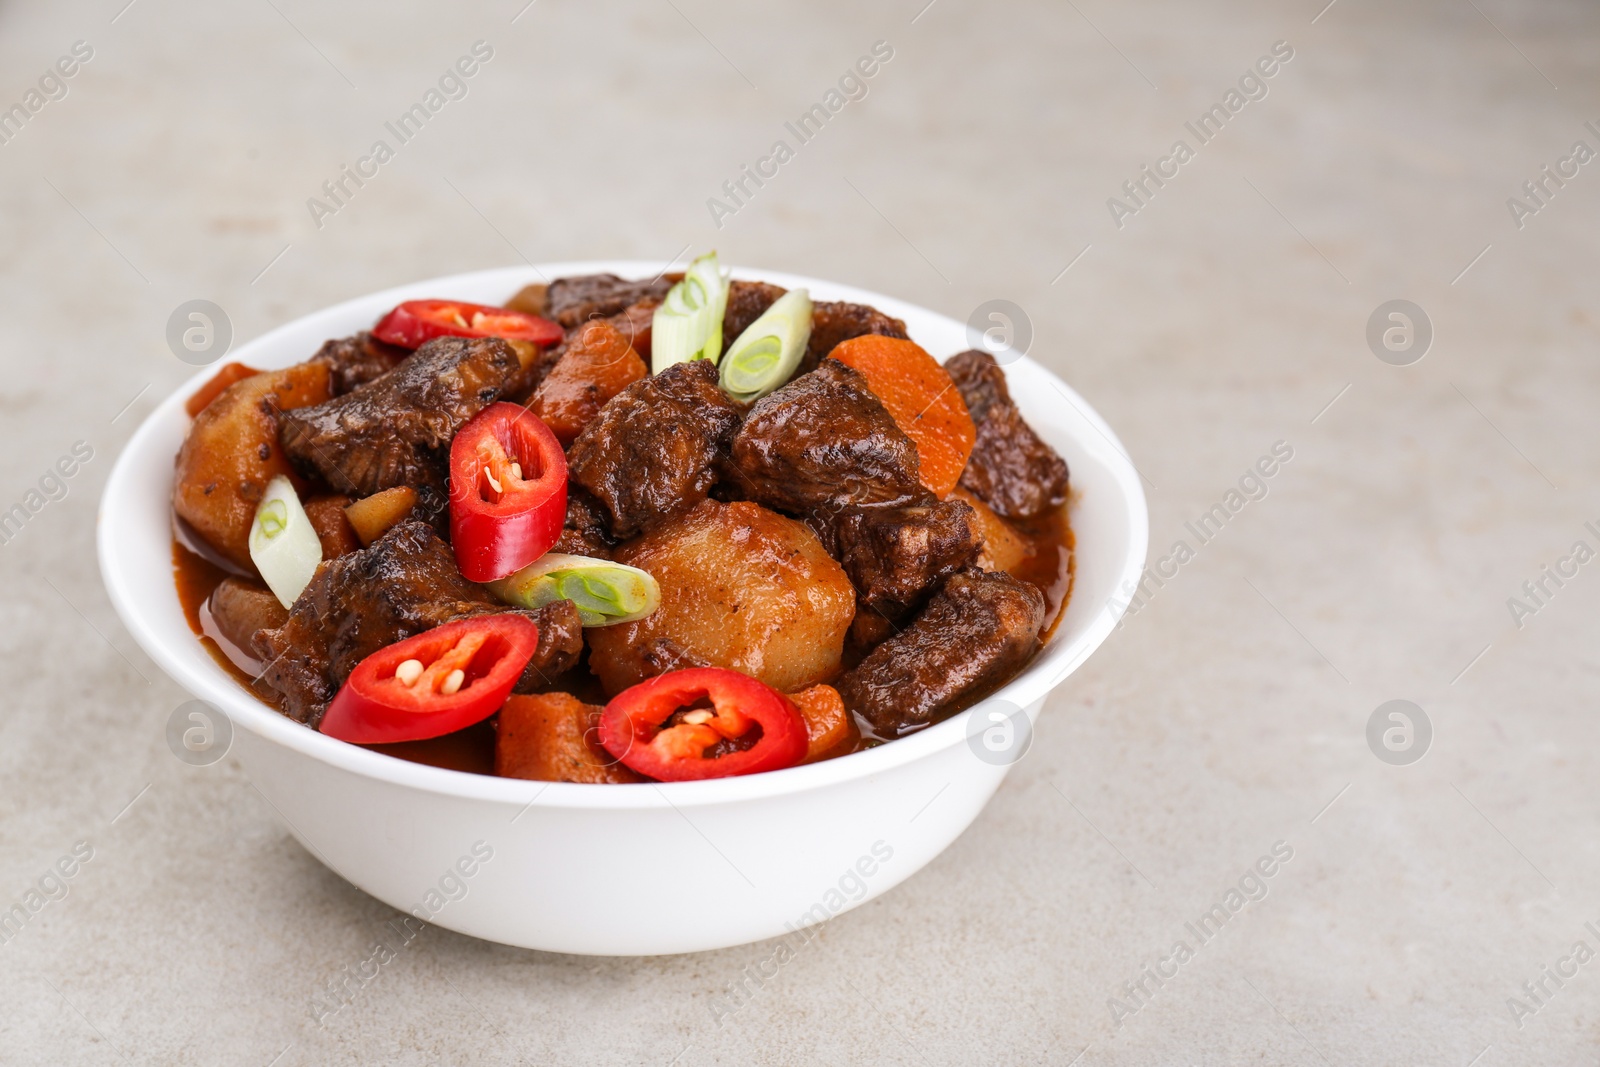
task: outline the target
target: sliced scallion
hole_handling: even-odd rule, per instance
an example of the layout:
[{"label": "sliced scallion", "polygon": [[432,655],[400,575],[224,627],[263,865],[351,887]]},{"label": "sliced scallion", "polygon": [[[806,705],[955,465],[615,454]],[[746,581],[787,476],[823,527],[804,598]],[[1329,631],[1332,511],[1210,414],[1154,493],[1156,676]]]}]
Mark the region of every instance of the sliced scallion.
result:
[{"label": "sliced scallion", "polygon": [[751,402],[769,394],[787,382],[798,366],[806,350],[811,330],[813,306],[806,289],[796,289],[786,293],[776,301],[731,344],[721,362],[720,383],[723,389],[738,401]]},{"label": "sliced scallion", "polygon": [[658,373],[676,363],[702,359],[717,362],[722,350],[722,325],[728,297],[728,279],[718,264],[716,253],[712,252],[693,261],[683,279],[672,287],[653,315],[651,341],[653,372]]},{"label": "sliced scallion", "polygon": [[248,543],[251,557],[266,584],[286,608],[291,608],[310,580],[323,557],[321,543],[288,478],[279,475],[269,482],[254,517]]},{"label": "sliced scallion", "polygon": [[561,599],[573,600],[585,627],[607,626],[636,620],[652,614],[660,604],[660,590],[656,581],[647,571],[602,559],[551,552],[507,578],[488,583],[488,588],[504,602],[533,610]]}]

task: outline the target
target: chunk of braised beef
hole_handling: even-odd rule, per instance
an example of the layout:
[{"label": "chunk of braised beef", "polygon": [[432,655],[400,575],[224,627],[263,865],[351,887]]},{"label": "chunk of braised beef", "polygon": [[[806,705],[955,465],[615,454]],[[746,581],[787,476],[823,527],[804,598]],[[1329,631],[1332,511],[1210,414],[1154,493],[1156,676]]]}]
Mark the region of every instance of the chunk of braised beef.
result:
[{"label": "chunk of braised beef", "polygon": [[777,299],[785,294],[786,290],[781,287],[762,282],[736,280],[730,282],[728,298],[723,325],[723,341],[725,347],[730,344],[761,315],[766,312]]},{"label": "chunk of braised beef", "polygon": [[958,500],[942,501],[929,496],[913,505],[852,507],[841,514],[837,523],[838,557],[857,592],[861,606],[896,620],[922,604],[945,580],[975,560],[982,544],[973,508]]},{"label": "chunk of braised beef", "polygon": [[1036,653],[1045,613],[1045,599],[1037,588],[1001,572],[967,570],[951,576],[906,629],[880,643],[856,667],[846,672],[836,686],[848,707],[865,719],[880,736],[892,739],[941,720],[974,703],[1009,679]]},{"label": "chunk of braised beef", "polygon": [[506,342],[498,339],[445,337],[428,342],[386,374],[328,402],[284,413],[280,441],[296,465],[320,476],[337,491],[362,496],[404,484],[419,491],[418,515],[437,516],[445,506],[449,445],[457,430],[481,410],[497,400],[522,371],[520,355]]},{"label": "chunk of braised beef", "polygon": [[704,360],[677,364],[629,386],[606,403],[570,447],[568,458],[570,483],[587,490],[604,508],[611,537],[624,540],[662,518],[688,511],[704,499],[719,476],[730,443],[740,424],[740,410],[717,385],[717,366]]},{"label": "chunk of braised beef", "polygon": [[284,695],[289,716],[315,727],[333,696],[360,660],[381,648],[460,617],[503,609],[485,589],[461,577],[451,549],[428,524],[410,518],[397,524],[368,547],[321,564],[280,627],[255,634],[255,652],[264,663],[263,680]]},{"label": "chunk of braised beef", "polygon": [[310,360],[326,364],[330,372],[330,389],[332,397],[340,396],[393,370],[410,354],[406,349],[380,341],[369,332],[364,331],[351,337],[328,340]]},{"label": "chunk of braised beef", "polygon": [[546,289],[544,314],[569,330],[592,318],[615,316],[635,303],[648,298],[663,299],[673,283],[667,276],[645,281],[628,281],[611,274],[597,274],[556,279]]},{"label": "chunk of braised beef", "polygon": [[1010,395],[1003,371],[989,353],[972,349],[953,357],[944,364],[964,399],[976,427],[976,443],[959,483],[1003,516],[1013,519],[1031,518],[1061,504],[1066,498],[1069,481],[1068,465],[1025,421]]},{"label": "chunk of braised beef", "polygon": [[571,600],[558,600],[534,610],[509,609],[499,604],[467,614],[507,613],[524,615],[536,623],[539,633],[537,648],[513,690],[518,693],[542,692],[548,690],[560,676],[577,665],[584,647],[582,621],[576,605]]},{"label": "chunk of braised beef", "polygon": [[511,613],[527,616],[539,626],[539,645],[517,685],[517,691],[531,691],[577,664],[583,646],[581,620],[575,606],[565,599],[532,611],[510,608],[459,574],[451,548],[426,523],[405,519],[368,547],[322,564],[280,626],[256,631],[250,650],[264,662],[262,680],[284,695],[287,714],[316,728],[329,702],[362,659],[384,647],[451,621],[487,614]]},{"label": "chunk of braised beef", "polygon": [[806,354],[799,369],[802,373],[818,366],[838,344],[855,337],[871,334],[907,339],[908,335],[904,321],[889,316],[870,306],[844,302],[820,301],[813,305],[812,326]]},{"label": "chunk of braised beef", "polygon": [[568,492],[566,516],[562,532],[552,551],[605,559],[610,559],[615,543],[609,536],[605,509],[595,498],[580,487],[571,485]]},{"label": "chunk of braised beef", "polygon": [[857,371],[837,360],[829,360],[755,403],[733,441],[732,461],[739,480],[753,499],[776,509],[804,515],[819,513],[824,530],[845,506],[867,504],[903,504],[919,499],[923,491],[918,480],[919,464],[915,444],[903,433]]}]

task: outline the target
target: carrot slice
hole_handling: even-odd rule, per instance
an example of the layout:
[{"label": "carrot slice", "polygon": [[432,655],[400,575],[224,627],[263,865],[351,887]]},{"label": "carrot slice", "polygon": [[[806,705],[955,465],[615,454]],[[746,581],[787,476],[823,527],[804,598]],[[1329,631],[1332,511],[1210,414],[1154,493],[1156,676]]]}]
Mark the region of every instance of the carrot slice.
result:
[{"label": "carrot slice", "polygon": [[598,743],[597,724],[602,707],[586,704],[564,691],[530,695],[512,695],[499,712],[495,758],[495,775],[534,780],[585,783],[630,783],[644,780],[610,756]]},{"label": "carrot slice", "polygon": [[358,537],[358,533],[348,519],[345,509],[351,502],[351,498],[343,495],[333,495],[313,498],[306,501],[303,506],[307,517],[321,544],[324,559],[333,559],[361,548],[363,543]]},{"label": "carrot slice", "polygon": [[878,335],[864,335],[840,343],[830,354],[859,372],[899,426],[918,447],[921,483],[940,498],[947,496],[959,480],[974,446],[976,429],[962,397],[948,373],[926,351],[912,341]]},{"label": "carrot slice", "polygon": [[566,351],[539,386],[528,406],[552,431],[564,447],[569,446],[604,404],[632,383],[646,377],[649,371],[626,337],[614,326],[603,320],[594,320],[584,325],[567,343]]},{"label": "carrot slice", "polygon": [[839,693],[831,686],[819,684],[789,695],[788,699],[796,706],[806,724],[808,736],[807,754],[801,762],[809,764],[832,754],[856,736],[853,724]]}]

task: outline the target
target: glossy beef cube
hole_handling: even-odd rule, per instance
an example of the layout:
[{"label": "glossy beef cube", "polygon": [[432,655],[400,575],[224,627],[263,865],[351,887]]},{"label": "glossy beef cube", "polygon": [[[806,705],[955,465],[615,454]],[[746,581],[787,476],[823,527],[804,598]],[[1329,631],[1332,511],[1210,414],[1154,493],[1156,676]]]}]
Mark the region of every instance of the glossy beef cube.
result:
[{"label": "glossy beef cube", "polygon": [[864,607],[896,620],[919,605],[950,576],[976,560],[982,543],[973,509],[958,500],[940,501],[929,496],[925,501],[906,506],[855,507],[842,513],[837,524],[838,556]]},{"label": "glossy beef cube", "polygon": [[871,334],[907,339],[908,335],[904,321],[889,316],[870,306],[845,302],[819,301],[814,304],[811,331],[806,354],[800,368],[803,373],[818,366],[839,343],[856,337]]},{"label": "glossy beef cube", "polygon": [[1012,677],[1037,651],[1045,613],[1045,599],[1037,588],[1000,572],[969,570],[952,576],[907,628],[882,642],[857,666],[843,675],[837,686],[848,707],[867,720],[882,737],[896,737],[935,723],[976,702]]},{"label": "glossy beef cube", "polygon": [[628,281],[611,274],[596,274],[557,279],[548,286],[545,295],[544,315],[570,330],[593,318],[605,318],[619,314],[631,305],[650,298],[663,299],[673,283],[667,276],[645,281]]},{"label": "glossy beef cube", "polygon": [[1010,395],[1003,372],[989,353],[973,350],[952,357],[944,366],[963,396],[976,428],[976,443],[959,483],[1004,517],[1013,519],[1030,518],[1062,503],[1066,498],[1069,476],[1066,462],[1027,425]]},{"label": "glossy beef cube", "polygon": [[446,337],[427,342],[392,371],[330,401],[284,414],[281,436],[284,449],[301,469],[315,472],[337,491],[363,497],[402,484],[419,490],[421,514],[437,514],[444,506],[450,443],[457,431],[477,413],[497,400],[522,370],[521,358],[509,344],[499,339]]},{"label": "glossy beef cube", "polygon": [[916,446],[899,427],[856,370],[838,361],[827,361],[754,404],[734,440],[731,454],[740,485],[754,499],[776,509],[804,515],[823,512],[827,521],[852,504],[907,503],[922,497]]},{"label": "glossy beef cube", "polygon": [[254,651],[264,663],[263,680],[284,695],[289,716],[315,727],[341,685],[362,659],[382,648],[451,621],[483,614],[516,613],[530,617],[540,626],[539,646],[518,684],[519,692],[540,687],[576,663],[582,647],[581,624],[575,605],[565,599],[532,612],[508,608],[480,586],[461,577],[450,548],[426,523],[409,519],[397,524],[370,546],[321,564],[281,626],[254,634]]},{"label": "glossy beef cube", "polygon": [[627,387],[606,404],[573,443],[568,456],[571,483],[587,491],[605,510],[612,538],[627,539],[661,519],[686,512],[705,499],[719,477],[732,438],[740,423],[740,410],[717,385],[717,367],[707,360],[678,364]]}]

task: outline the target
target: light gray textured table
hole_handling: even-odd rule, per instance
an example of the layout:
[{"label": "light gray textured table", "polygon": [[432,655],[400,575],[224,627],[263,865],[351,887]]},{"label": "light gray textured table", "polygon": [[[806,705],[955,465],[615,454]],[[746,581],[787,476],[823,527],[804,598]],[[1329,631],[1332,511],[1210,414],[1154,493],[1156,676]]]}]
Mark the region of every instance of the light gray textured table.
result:
[{"label": "light gray textured table", "polygon": [[[1600,166],[1572,159],[1574,141],[1599,150],[1600,16],[1592,4],[1490,0],[1236,2],[787,5],[781,12],[687,0],[598,5],[508,0],[465,6],[102,0],[0,7],[0,108],[19,102],[78,40],[93,52],[0,150],[1,507],[42,505],[0,551],[0,662],[10,686],[0,728],[0,906],[21,900],[81,840],[93,854],[0,950],[0,1062],[109,1064],[886,1063],[1547,1065],[1593,1063],[1600,1031],[1600,962],[1571,958],[1576,941],[1600,952],[1595,709],[1600,565],[1559,564],[1579,541],[1600,549],[1593,406],[1600,397],[1600,306],[1593,283]],[[294,842],[230,760],[199,770],[173,759],[161,731],[184,694],[135,648],[103,596],[92,547],[96,499],[120,446],[151,406],[191,372],[166,347],[167,316],[193,297],[218,302],[241,340],[324,304],[417,278],[527,260],[674,256],[713,245],[730,261],[825,276],[895,294],[960,317],[994,297],[1027,310],[1035,355],[1074,383],[1116,426],[1148,482],[1153,564],[1182,539],[1194,552],[1048,705],[1034,748],[965,837],[905,886],[837,921],[720,1025],[713,1005],[771,946],[647,960],[550,957],[429,929],[320,1029],[311,998],[366,956],[393,912],[340,881]],[[1373,309],[1395,297],[1420,304],[1436,334],[1426,358],[1405,367],[1379,362],[1364,337]],[[1402,697],[1423,707],[1434,732],[1426,758],[1405,767],[1379,761],[1364,733],[1377,706]],[[803,146],[786,129],[881,39],[894,56]],[[405,145],[385,131],[480,39],[493,54]],[[784,138],[796,149],[764,186],[715,213],[706,203]],[[1255,896],[1205,941],[1188,929],[1243,879]],[[1280,40],[1294,53],[1230,112],[1226,94]],[[314,218],[308,202],[347,165],[377,172]],[[27,494],[79,440],[93,455],[49,498]],[[1277,441],[1293,453],[1271,478],[1227,495]],[[1205,544],[1188,525],[1220,503],[1230,518]],[[1169,174],[1134,201],[1120,190],[1148,164]],[[1228,122],[1203,142],[1187,126],[1220,102]],[[1278,842],[1293,855],[1258,883],[1246,875]],[[361,164],[381,138],[394,158]]]}]

